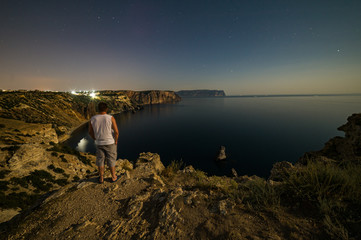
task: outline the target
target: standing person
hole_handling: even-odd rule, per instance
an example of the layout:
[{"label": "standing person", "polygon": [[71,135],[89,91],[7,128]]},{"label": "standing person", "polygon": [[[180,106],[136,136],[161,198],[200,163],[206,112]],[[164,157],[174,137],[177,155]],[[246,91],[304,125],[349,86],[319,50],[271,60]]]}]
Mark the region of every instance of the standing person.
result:
[{"label": "standing person", "polygon": [[93,116],[90,121],[89,126],[89,135],[95,140],[96,148],[96,165],[98,166],[99,176],[99,183],[104,183],[104,165],[106,161],[111,173],[112,178],[112,182],[119,180],[115,172],[115,168],[117,153],[117,146],[118,138],[119,134],[116,122],[113,116],[107,114],[108,108],[106,103],[100,102],[98,105],[98,114]]}]

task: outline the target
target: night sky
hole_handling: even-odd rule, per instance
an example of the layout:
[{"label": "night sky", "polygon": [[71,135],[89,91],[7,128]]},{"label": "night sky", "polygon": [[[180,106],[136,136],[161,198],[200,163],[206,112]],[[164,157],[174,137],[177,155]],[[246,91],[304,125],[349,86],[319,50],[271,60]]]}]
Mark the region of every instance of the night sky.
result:
[{"label": "night sky", "polygon": [[361,93],[361,1],[346,0],[310,1],[273,1],[269,0],[231,1],[202,1],[198,0],[158,1],[147,0],[141,1],[75,1],[32,1],[2,0],[0,4],[0,89],[29,89],[52,90],[130,89],[137,90],[155,89],[168,90],[197,89],[224,89],[227,94],[279,94],[334,93]]}]

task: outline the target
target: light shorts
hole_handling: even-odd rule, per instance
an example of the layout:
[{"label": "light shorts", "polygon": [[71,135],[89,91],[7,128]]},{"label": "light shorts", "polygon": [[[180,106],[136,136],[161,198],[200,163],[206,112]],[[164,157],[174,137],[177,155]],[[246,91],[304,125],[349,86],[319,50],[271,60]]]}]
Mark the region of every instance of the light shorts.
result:
[{"label": "light shorts", "polygon": [[117,145],[115,144],[111,144],[109,145],[96,145],[96,165],[99,167],[104,166],[105,160],[107,163],[108,167],[114,167],[116,163],[117,153]]}]

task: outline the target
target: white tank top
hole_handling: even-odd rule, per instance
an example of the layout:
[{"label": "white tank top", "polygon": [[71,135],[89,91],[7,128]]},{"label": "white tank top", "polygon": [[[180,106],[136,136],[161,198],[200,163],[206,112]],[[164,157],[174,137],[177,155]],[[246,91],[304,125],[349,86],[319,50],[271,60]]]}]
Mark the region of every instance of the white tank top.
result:
[{"label": "white tank top", "polygon": [[95,144],[98,145],[108,145],[113,144],[115,143],[113,135],[112,122],[111,120],[112,116],[107,114],[99,114],[92,117],[91,118],[91,123],[94,131],[95,139]]}]

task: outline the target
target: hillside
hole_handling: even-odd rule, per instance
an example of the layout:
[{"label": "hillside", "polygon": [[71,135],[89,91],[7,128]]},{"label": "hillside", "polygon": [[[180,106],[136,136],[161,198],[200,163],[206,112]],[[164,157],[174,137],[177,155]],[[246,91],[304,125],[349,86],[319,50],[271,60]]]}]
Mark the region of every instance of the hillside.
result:
[{"label": "hillside", "polygon": [[82,123],[86,122],[90,117],[96,113],[96,107],[98,102],[103,101],[107,103],[109,107],[109,113],[114,114],[126,111],[136,111],[140,109],[145,105],[164,103],[172,103],[182,100],[179,96],[173,92],[169,91],[160,91],[156,90],[150,91],[120,91],[99,91],[94,99],[87,95],[77,94],[77,95],[61,92],[22,91],[20,92],[0,92],[0,117],[10,119],[21,120],[30,123],[39,123],[52,124],[59,135],[66,133],[71,129],[78,126]]},{"label": "hillside", "polygon": [[86,122],[96,111],[95,107],[100,100],[108,103],[111,113],[117,113],[125,111],[136,111],[148,104],[157,104],[161,102],[170,102],[172,97],[176,101],[181,99],[172,92],[163,93],[161,91],[133,92],[132,98],[122,91],[101,92],[94,98],[84,95],[52,92],[28,91],[0,92],[0,222],[4,222],[27,208],[43,195],[75,181],[89,177],[96,169],[93,155],[80,153],[60,143],[68,137],[73,129]]}]

